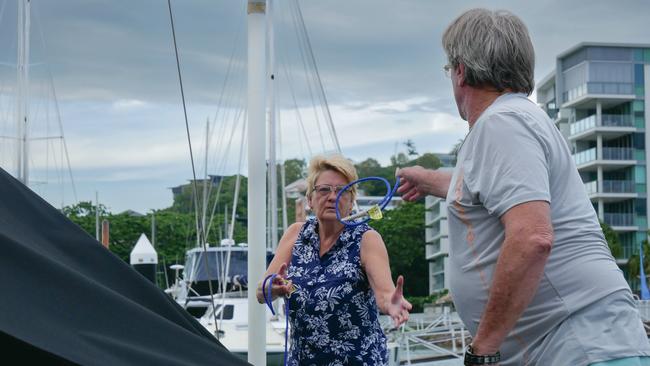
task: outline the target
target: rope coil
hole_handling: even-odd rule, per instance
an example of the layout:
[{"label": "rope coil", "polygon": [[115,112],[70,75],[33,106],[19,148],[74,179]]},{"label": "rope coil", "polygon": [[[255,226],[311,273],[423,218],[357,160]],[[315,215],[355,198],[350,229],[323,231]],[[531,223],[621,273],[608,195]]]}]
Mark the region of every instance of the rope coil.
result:
[{"label": "rope coil", "polygon": [[[277,273],[266,276],[262,285],[262,291],[265,302],[267,306],[271,311],[273,315],[276,315],[273,305],[272,290],[272,286],[273,282],[278,275]],[[284,359],[283,364],[286,366],[287,364],[287,353],[288,339],[289,317],[289,302],[288,300],[293,292],[295,292],[295,286],[293,286],[291,291],[289,295],[285,299],[285,328]],[[285,279],[281,278],[284,284],[289,283]],[[267,293],[267,282],[268,284],[268,296]]]}]

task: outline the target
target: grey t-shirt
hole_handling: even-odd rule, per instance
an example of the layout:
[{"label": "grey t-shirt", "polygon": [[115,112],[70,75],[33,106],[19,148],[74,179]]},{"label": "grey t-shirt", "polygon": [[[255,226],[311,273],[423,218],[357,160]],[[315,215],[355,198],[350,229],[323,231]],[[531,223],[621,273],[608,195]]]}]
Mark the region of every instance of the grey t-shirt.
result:
[{"label": "grey t-shirt", "polygon": [[646,337],[628,285],[610,253],[604,238],[596,215],[563,137],[546,114],[523,94],[504,94],[482,113],[462,145],[447,196],[450,246],[450,289],[459,314],[471,333],[475,334],[487,300],[495,266],[505,235],[500,217],[515,205],[537,200],[550,202],[554,243],[536,294],[501,347],[503,365],[582,365],[605,360],[638,355],[650,355],[650,346]]}]

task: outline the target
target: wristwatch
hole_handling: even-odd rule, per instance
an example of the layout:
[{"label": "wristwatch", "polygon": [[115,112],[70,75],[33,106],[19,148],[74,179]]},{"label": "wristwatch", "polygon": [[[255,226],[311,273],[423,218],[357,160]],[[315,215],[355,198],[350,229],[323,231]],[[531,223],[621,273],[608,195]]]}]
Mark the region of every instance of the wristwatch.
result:
[{"label": "wristwatch", "polygon": [[468,366],[475,365],[491,365],[496,364],[500,361],[501,357],[499,350],[496,353],[487,355],[480,355],[474,354],[474,349],[473,351],[472,345],[469,345],[466,350],[464,357],[464,365]]}]

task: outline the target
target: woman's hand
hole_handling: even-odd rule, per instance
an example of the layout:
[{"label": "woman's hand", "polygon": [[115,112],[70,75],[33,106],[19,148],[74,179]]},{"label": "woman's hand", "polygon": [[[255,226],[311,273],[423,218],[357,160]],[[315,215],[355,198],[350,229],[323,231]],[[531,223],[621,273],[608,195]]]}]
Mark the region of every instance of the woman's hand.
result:
[{"label": "woman's hand", "polygon": [[287,280],[287,264],[283,263],[280,267],[277,274],[278,275],[273,278],[273,282],[267,281],[265,289],[261,287],[264,285],[263,281],[259,284],[257,294],[258,302],[263,303],[264,301],[264,296],[268,296],[269,288],[267,287],[271,286],[271,293],[272,301],[279,297],[284,297],[290,295],[293,291],[293,285],[291,280]]},{"label": "woman's hand", "polygon": [[397,327],[406,322],[409,318],[409,312],[412,308],[412,306],[403,296],[403,288],[404,278],[400,275],[397,280],[395,290],[392,295],[390,299],[390,303],[388,305],[387,313],[392,319],[394,323],[395,327]]}]

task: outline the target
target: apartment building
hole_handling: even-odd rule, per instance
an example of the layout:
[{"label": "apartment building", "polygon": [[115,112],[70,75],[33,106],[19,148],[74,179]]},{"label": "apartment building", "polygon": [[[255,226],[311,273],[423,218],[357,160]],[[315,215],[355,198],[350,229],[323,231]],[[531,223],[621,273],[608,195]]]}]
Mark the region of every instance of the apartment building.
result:
[{"label": "apartment building", "polygon": [[545,110],[565,137],[588,194],[601,221],[606,223],[618,233],[624,250],[617,260],[633,288],[638,288],[638,279],[630,279],[627,273],[627,261],[631,255],[638,252],[641,244],[647,237],[649,204],[647,196],[648,188],[647,163],[650,159],[650,134],[646,134],[646,121],[650,120],[650,98],[646,98],[646,90],[650,92],[650,45],[595,43],[581,43],[556,57],[556,70],[537,84],[537,101]]}]

